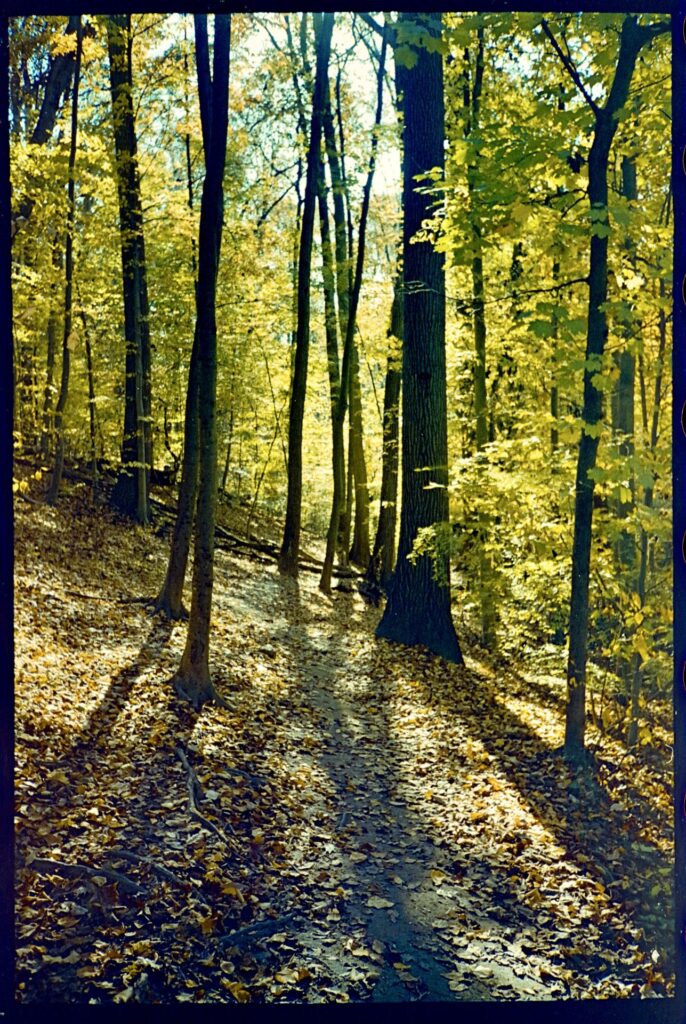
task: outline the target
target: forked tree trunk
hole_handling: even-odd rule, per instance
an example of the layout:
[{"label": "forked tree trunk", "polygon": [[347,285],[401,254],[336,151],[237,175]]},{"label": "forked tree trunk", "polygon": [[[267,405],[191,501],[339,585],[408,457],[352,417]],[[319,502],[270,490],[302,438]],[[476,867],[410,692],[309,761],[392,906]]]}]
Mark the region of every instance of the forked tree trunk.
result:
[{"label": "forked tree trunk", "polygon": [[[415,176],[444,165],[444,110],[442,60],[440,53],[419,46],[415,66],[409,70],[397,62],[398,89],[404,93],[403,243],[404,295],[402,465],[402,502],[398,558],[377,636],[409,645],[421,644],[450,661],[462,663],[462,656],[451,615],[448,505],[448,466],[446,389],[444,256],[427,241],[412,243],[424,220],[431,216],[432,198],[418,190]],[[407,26],[410,39],[419,27],[434,37],[441,33],[441,14],[401,14],[397,26]],[[413,551],[420,530],[428,531],[433,542],[431,551],[420,554]]]},{"label": "forked tree trunk", "polygon": [[[186,644],[179,668],[172,681],[177,694],[198,708],[208,700],[221,701],[212,682],[209,667],[210,622],[212,605],[217,478],[216,391],[217,359],[216,290],[223,222],[223,184],[228,128],[228,98],[231,15],[216,14],[214,23],[213,79],[208,83],[205,62],[198,59],[198,81],[202,116],[210,115],[203,132],[210,145],[206,149],[206,172],[203,186],[199,227],[196,336],[199,370],[199,478],[195,526],[192,598]],[[206,15],[196,15],[196,38],[206,39]],[[212,99],[203,101],[203,95]]]}]

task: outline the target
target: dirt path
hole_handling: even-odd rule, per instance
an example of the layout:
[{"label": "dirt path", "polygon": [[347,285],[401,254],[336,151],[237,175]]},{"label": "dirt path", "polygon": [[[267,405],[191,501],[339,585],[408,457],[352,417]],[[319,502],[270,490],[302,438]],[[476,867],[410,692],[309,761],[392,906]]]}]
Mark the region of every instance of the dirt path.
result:
[{"label": "dirt path", "polygon": [[[186,627],[149,619],[141,605],[117,604],[118,595],[154,588],[167,557],[163,542],[85,517],[80,534],[98,542],[65,549],[59,510],[20,520],[17,568],[17,643],[18,834],[23,854],[98,867],[112,862],[144,889],[145,897],[126,896],[112,887],[24,870],[18,892],[18,975],[25,999],[152,1001],[378,1002],[543,999],[650,994],[664,957],[658,923],[648,913],[656,881],[670,871],[668,828],[651,809],[660,781],[636,763],[631,776],[603,776],[605,788],[581,789],[552,753],[563,728],[554,690],[509,673],[506,681],[472,656],[465,671],[373,639],[378,613],[354,594],[321,595],[309,574],[295,584],[272,568],[220,551],[217,560],[213,662],[229,711],[206,707],[198,716],[174,699],[167,684],[183,648]],[[204,812],[224,829],[224,840],[188,816],[185,773],[174,751],[182,743],[208,794]],[[123,847],[167,867],[188,886],[184,892],[134,862],[108,861],[108,851]],[[128,565],[142,567],[133,581]]]}]

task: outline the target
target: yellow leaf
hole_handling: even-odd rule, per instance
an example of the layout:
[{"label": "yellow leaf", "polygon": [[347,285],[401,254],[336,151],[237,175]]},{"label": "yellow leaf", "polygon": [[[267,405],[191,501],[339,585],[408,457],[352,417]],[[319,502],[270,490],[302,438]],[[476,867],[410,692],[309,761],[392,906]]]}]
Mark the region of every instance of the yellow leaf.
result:
[{"label": "yellow leaf", "polygon": [[223,979],[222,982],[223,985],[239,1003],[248,1003],[251,999],[251,995],[249,990],[245,986],[238,982],[232,982]]}]

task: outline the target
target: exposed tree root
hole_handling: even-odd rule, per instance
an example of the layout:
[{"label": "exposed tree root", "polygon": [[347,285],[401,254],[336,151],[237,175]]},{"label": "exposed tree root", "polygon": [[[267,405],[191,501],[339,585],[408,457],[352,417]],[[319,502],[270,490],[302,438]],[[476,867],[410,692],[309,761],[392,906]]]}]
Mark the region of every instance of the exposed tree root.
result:
[{"label": "exposed tree root", "polygon": [[121,890],[136,894],[140,894],[146,891],[138,884],[126,876],[112,869],[103,867],[96,868],[86,865],[75,863],[67,863],[44,858],[34,858],[28,862],[22,862],[18,860],[18,866],[43,874],[59,874],[65,877],[91,877],[101,875],[117,883]]},{"label": "exposed tree root", "polygon": [[[224,843],[229,845],[229,841],[224,833],[217,824],[205,817],[199,809],[198,803],[206,799],[196,773],[190,764],[183,749],[179,745],[174,751],[186,770],[188,777],[187,783],[189,804],[189,810],[192,816],[199,820],[203,826],[215,832]],[[227,830],[231,835],[235,834],[229,823]]]},{"label": "exposed tree root", "polygon": [[148,601],[150,615],[161,614],[167,619],[171,621],[187,621],[189,618],[189,612],[183,604],[179,608],[173,607],[168,595],[160,594],[156,599]]},{"label": "exposed tree root", "polygon": [[190,888],[190,883],[182,879],[166,868],[156,863],[150,858],[122,848],[114,848],[107,851],[108,855],[115,859],[122,859],[146,865],[149,869],[165,880],[182,888],[186,889]]},{"label": "exposed tree root", "polygon": [[233,946],[240,947],[246,945],[254,939],[259,939],[274,933],[300,916],[299,912],[295,911],[285,915],[257,922],[237,930],[231,934],[221,937],[217,943],[222,947]]}]

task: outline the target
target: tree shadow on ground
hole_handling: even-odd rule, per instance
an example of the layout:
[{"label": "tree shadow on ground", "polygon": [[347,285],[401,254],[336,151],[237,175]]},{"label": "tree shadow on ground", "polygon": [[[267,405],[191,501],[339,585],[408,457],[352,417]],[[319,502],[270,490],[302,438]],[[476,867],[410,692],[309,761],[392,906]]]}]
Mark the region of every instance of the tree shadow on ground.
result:
[{"label": "tree shadow on ground", "polygon": [[[633,814],[628,817],[623,804],[616,801],[596,775],[584,773],[576,780],[566,780],[562,752],[545,743],[532,727],[507,708],[503,700],[507,695],[507,674],[470,668],[467,675],[442,662],[442,672],[433,674],[432,686],[425,691],[427,701],[449,717],[458,716],[496,763],[505,752],[510,754],[503,766],[509,780],[515,785],[524,804],[561,846],[567,858],[611,893],[619,871],[632,881],[631,900],[611,898],[618,909],[625,908],[631,913],[637,926],[644,929],[647,943],[655,943],[666,952],[672,970],[672,907],[664,906],[656,914],[655,899],[649,892],[669,863],[669,859],[653,841],[639,836],[640,824],[655,816],[648,795],[639,792],[627,778],[624,794],[633,807]],[[446,747],[442,755],[459,771],[461,760]],[[613,941],[612,929],[603,923],[608,943]],[[555,810],[564,807],[564,817],[560,818]],[[418,655],[422,660],[433,657],[423,652]],[[513,746],[518,750],[516,760],[511,757]],[[522,687],[528,687],[528,681],[521,680]],[[406,650],[398,646],[400,657]]]}]

